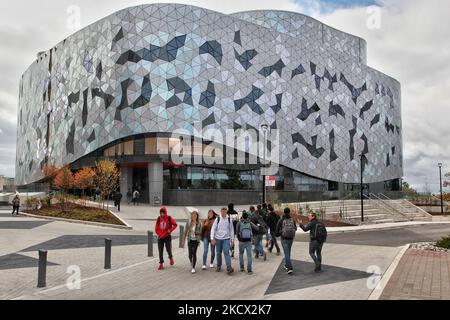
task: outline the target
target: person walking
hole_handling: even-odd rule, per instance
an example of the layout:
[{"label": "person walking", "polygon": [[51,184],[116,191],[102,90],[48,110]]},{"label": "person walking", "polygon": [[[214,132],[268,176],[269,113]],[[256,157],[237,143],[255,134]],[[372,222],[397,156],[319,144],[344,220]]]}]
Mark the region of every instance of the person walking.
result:
[{"label": "person walking", "polygon": [[117,191],[114,197],[115,204],[114,204],[115,206],[118,210],[119,213],[121,210],[121,203],[123,196],[119,190],[118,193]]},{"label": "person walking", "polygon": [[255,252],[255,258],[259,260],[259,257],[264,257],[264,261],[268,258],[264,250],[262,242],[263,241],[263,237],[266,233],[267,229],[267,226],[263,218],[260,214],[260,211],[255,211],[251,218],[251,222],[257,226],[258,227],[258,231],[256,232],[254,236]]},{"label": "person walking", "polygon": [[326,241],[327,237],[327,232],[326,228],[324,224],[318,221],[316,213],[310,213],[309,216],[310,223],[306,226],[300,223],[300,228],[305,232],[310,232],[310,242],[309,253],[311,257],[315,264],[315,272],[322,272],[322,252],[323,246]]},{"label": "person walking", "polygon": [[13,216],[16,212],[17,217],[19,215],[20,203],[20,198],[19,194],[16,194],[12,201],[13,210],[12,214]]},{"label": "person walking", "polygon": [[171,234],[175,231],[178,226],[176,222],[173,218],[169,216],[166,208],[161,208],[160,215],[156,221],[155,232],[158,237],[158,244],[160,263],[159,270],[164,270],[164,259],[163,255],[164,251],[164,247],[165,247],[170,259],[170,265],[173,267],[174,263],[172,251],[172,238]]},{"label": "person walking", "polygon": [[254,206],[251,206],[249,209],[248,215],[249,213],[249,217],[251,220],[254,214],[255,214],[256,210]]},{"label": "person walking", "polygon": [[241,272],[245,272],[244,259],[244,253],[247,252],[247,271],[249,275],[253,274],[253,270],[252,266],[253,262],[253,255],[252,244],[253,234],[258,231],[258,227],[252,223],[247,212],[243,211],[242,218],[238,223],[236,229],[237,233],[237,237],[239,241],[239,254],[240,268]]},{"label": "person walking", "polygon": [[[231,217],[233,225],[234,233],[235,236],[236,234],[236,227],[239,221],[239,216],[238,212],[234,209],[234,204],[232,203],[231,202],[228,206],[228,215]],[[231,257],[234,258],[235,254],[235,240],[233,237],[233,240],[231,244]]]},{"label": "person walking", "polygon": [[269,248],[269,252],[272,253],[274,248],[275,246],[277,251],[277,256],[278,254],[279,256],[281,251],[277,241],[276,232],[277,225],[280,219],[280,218],[276,213],[272,205],[270,203],[268,206],[269,213],[267,219],[267,223],[268,227],[271,237],[271,243]]},{"label": "person walking", "polygon": [[288,274],[291,275],[293,274],[293,267],[291,259],[291,252],[293,244],[297,230],[297,226],[294,219],[292,218],[291,213],[289,208],[284,209],[284,215],[278,223],[276,231],[276,236],[279,237],[281,236],[281,241],[284,253],[285,259],[285,268]]},{"label": "person walking", "polygon": [[191,219],[186,228],[185,233],[183,239],[182,246],[184,249],[186,241],[188,241],[188,249],[189,259],[191,263],[191,273],[194,274],[196,273],[197,255],[198,247],[200,243],[201,237],[202,225],[199,218],[199,214],[197,211],[193,211],[191,215]]},{"label": "person walking", "polygon": [[201,239],[204,245],[203,262],[202,270],[206,270],[208,268],[206,267],[207,261],[209,248],[211,249],[211,253],[210,266],[211,269],[214,268],[215,252],[216,248],[212,245],[211,238],[211,230],[217,217],[217,214],[213,211],[215,210],[209,210],[207,219],[203,221],[202,226],[201,235]]},{"label": "person walking", "polygon": [[234,271],[231,264],[231,260],[230,253],[231,243],[234,238],[234,230],[231,218],[228,214],[228,208],[223,208],[219,217],[217,217],[211,230],[211,244],[216,246],[217,258],[217,272],[221,272],[222,264],[222,252],[224,256],[227,268],[227,272],[230,276]]},{"label": "person walking", "polygon": [[127,203],[129,206],[132,201],[133,197],[133,193],[131,189],[132,188],[129,188],[126,197],[127,195]]},{"label": "person walking", "polygon": [[[267,220],[269,213],[268,206],[265,202],[262,206],[262,207],[259,212],[266,224],[267,226]],[[270,230],[268,227],[265,235],[266,239],[266,248],[269,248],[271,240],[271,237]]]},{"label": "person walking", "polygon": [[133,194],[133,204],[134,206],[138,206],[139,204],[139,202],[140,194],[138,190],[135,190]]}]

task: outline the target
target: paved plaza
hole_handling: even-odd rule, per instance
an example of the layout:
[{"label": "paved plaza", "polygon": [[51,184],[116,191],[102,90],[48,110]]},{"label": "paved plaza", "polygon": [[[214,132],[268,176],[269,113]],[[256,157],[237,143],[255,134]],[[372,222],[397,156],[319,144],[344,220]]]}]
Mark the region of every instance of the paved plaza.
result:
[{"label": "paved plaza", "polygon": [[[356,229],[351,232],[341,233],[339,229],[331,230],[329,240],[324,249],[324,272],[319,274],[313,272],[314,267],[308,254],[308,235],[299,232],[293,250],[295,274],[289,277],[283,270],[283,257],[269,254],[267,261],[258,260],[254,262],[254,275],[240,274],[238,260],[232,260],[236,273],[232,276],[210,270],[201,271],[201,265],[197,267],[198,272],[194,276],[190,272],[187,249],[178,249],[178,233],[175,234],[174,246],[175,266],[157,272],[158,258],[147,258],[147,231],[154,228],[158,209],[146,207],[130,207],[125,205],[119,215],[133,227],[132,231],[22,217],[12,217],[9,211],[0,211],[0,299],[78,299],[82,300],[103,299],[107,300],[124,299],[164,299],[263,300],[341,299],[354,300],[368,300],[374,291],[374,285],[387,271],[406,243],[433,241],[450,234],[450,223],[418,225],[406,225],[395,229],[366,231]],[[48,250],[47,288],[37,289],[37,255],[40,249]],[[112,270],[104,271],[104,241],[105,237],[113,241],[112,260]],[[81,270],[81,290],[69,290],[66,284],[72,273],[74,266]],[[169,208],[169,213],[183,225],[187,220],[187,210],[180,208]],[[389,285],[383,298],[396,298]],[[203,249],[200,246],[198,256],[200,261]],[[206,212],[203,208],[199,208],[203,216]],[[405,266],[403,261],[398,268]],[[395,273],[391,279],[396,279]]]}]

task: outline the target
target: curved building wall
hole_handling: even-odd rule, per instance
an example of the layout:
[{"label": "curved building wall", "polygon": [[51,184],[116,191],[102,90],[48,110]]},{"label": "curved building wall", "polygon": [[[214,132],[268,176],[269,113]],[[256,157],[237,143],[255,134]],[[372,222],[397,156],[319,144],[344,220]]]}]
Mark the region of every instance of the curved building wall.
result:
[{"label": "curved building wall", "polygon": [[359,182],[359,151],[368,157],[365,174],[367,183],[381,182],[402,177],[402,137],[400,84],[395,80],[325,45],[290,34],[268,29],[252,22],[200,8],[174,4],[137,6],[120,11],[78,32],[39,56],[22,77],[20,91],[16,177],[18,186],[28,184],[42,179],[42,167],[46,161],[58,165],[69,164],[120,139],[144,133],[169,133],[181,127],[190,131],[199,123],[208,128],[259,128],[264,122],[281,131],[280,164],[287,167],[321,179],[349,183]]},{"label": "curved building wall", "polygon": [[256,10],[254,11],[242,12],[231,15],[234,17],[248,21],[273,30],[278,32],[287,34],[298,39],[303,42],[313,46],[321,46],[327,49],[347,56],[363,64],[367,64],[367,44],[365,40],[350,34],[337,30],[322,23],[313,18],[298,13],[282,11],[266,10]]}]

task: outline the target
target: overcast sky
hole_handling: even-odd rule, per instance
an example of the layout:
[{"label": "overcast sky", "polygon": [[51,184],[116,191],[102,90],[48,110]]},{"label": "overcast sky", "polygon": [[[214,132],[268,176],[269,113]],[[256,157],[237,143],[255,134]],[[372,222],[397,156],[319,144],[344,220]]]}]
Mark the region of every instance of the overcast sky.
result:
[{"label": "overcast sky", "polygon": [[[42,0],[38,1],[16,0],[3,3],[0,15],[0,175],[14,176],[18,91],[20,76],[34,60],[37,52],[47,50],[75,31],[70,29],[68,9],[74,4],[80,8],[81,28],[123,8],[144,3],[167,2],[187,3],[226,13],[259,9],[274,9],[294,11],[308,14],[336,28],[365,38],[368,43],[368,65],[399,80],[402,85],[405,173],[406,180],[420,190],[424,192],[426,180],[431,191],[436,192],[439,188],[439,174],[437,163],[443,161],[445,171],[450,172],[450,116],[448,112],[450,105],[450,2],[440,0],[244,0],[180,0],[176,1],[114,0]],[[377,13],[367,8],[376,4],[380,9],[379,21]]]}]

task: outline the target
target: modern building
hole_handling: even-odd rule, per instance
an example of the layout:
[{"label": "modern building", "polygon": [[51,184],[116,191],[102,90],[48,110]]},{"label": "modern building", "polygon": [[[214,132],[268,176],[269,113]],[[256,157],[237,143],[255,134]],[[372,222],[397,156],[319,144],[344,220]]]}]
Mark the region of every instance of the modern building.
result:
[{"label": "modern building", "polygon": [[5,192],[3,193],[10,192],[15,192],[15,185],[14,178],[9,178],[4,176],[0,176],[0,192]]},{"label": "modern building", "polygon": [[[366,42],[362,39],[327,26],[312,18],[297,13],[277,11],[252,11],[227,15],[197,7],[175,4],[155,4],[128,8],[111,15],[77,32],[47,51],[39,53],[37,59],[22,76],[20,87],[16,181],[18,185],[27,185],[39,182],[43,178],[42,169],[46,163],[61,165],[70,164],[73,170],[93,165],[97,159],[110,158],[116,161],[122,173],[121,182],[122,194],[130,188],[140,190],[144,201],[156,205],[174,205],[248,203],[258,201],[262,188],[261,151],[257,163],[236,165],[212,163],[205,158],[191,164],[174,161],[171,154],[180,142],[192,145],[192,149],[184,153],[194,157],[212,146],[228,146],[212,153],[215,159],[243,157],[237,151],[246,152],[246,158],[256,155],[247,145],[244,149],[229,141],[219,142],[196,128],[226,130],[258,130],[267,125],[269,130],[278,134],[276,187],[271,190],[279,199],[289,201],[327,196],[336,197],[359,186],[361,171],[361,155],[365,156],[362,162],[364,181],[373,192],[400,190],[403,173],[401,104],[401,89],[398,81],[367,66]],[[188,134],[181,138],[173,137],[172,132],[183,128]]]}]

